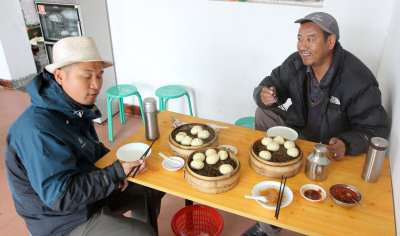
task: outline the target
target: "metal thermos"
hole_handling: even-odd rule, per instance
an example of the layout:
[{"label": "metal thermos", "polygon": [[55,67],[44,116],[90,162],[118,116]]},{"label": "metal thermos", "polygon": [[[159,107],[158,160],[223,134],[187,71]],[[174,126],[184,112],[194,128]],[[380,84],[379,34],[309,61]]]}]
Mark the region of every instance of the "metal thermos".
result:
[{"label": "metal thermos", "polygon": [[310,179],[314,181],[322,181],[328,178],[328,167],[331,161],[330,160],[327,154],[328,150],[325,146],[321,144],[318,144],[314,146],[314,151],[307,156],[305,171],[305,175]]},{"label": "metal thermos", "polygon": [[368,153],[365,161],[363,170],[361,178],[366,182],[374,183],[377,182],[382,166],[386,153],[388,145],[388,141],[386,139],[379,137],[372,137]]},{"label": "metal thermos", "polygon": [[145,121],[145,129],[146,139],[150,140],[154,140],[158,138],[160,134],[159,135],[159,130],[156,105],[156,100],[152,97],[148,97],[143,100],[143,110]]}]

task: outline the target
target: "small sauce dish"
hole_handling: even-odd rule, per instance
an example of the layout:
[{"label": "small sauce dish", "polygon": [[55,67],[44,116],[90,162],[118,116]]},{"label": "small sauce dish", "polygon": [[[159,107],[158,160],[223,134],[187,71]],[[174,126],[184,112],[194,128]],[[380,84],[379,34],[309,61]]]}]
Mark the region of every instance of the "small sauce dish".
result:
[{"label": "small sauce dish", "polygon": [[307,200],[313,202],[318,202],[323,201],[326,197],[326,191],[321,187],[317,185],[311,184],[306,184],[301,187],[300,190],[301,195]]}]

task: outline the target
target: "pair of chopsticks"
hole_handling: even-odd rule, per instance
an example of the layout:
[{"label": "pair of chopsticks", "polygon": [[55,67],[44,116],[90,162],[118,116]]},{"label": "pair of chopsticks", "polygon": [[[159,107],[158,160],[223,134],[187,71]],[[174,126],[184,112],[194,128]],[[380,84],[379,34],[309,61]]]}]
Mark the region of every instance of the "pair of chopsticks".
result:
[{"label": "pair of chopsticks", "polygon": [[[285,177],[285,179],[283,175],[282,175],[281,179],[279,192],[278,197],[278,201],[276,206],[275,217],[277,219],[278,219],[281,205],[284,194],[284,191],[286,184],[287,177]],[[284,183],[282,188],[283,177],[284,179]]]},{"label": "pair of chopsticks", "polygon": [[[134,178],[136,175],[142,164],[139,165],[134,167],[133,167],[127,175],[128,178],[130,174],[134,171],[135,171],[133,175],[132,174],[131,178]],[[151,144],[141,157],[140,159],[144,159],[142,158],[146,157],[147,154],[150,150],[152,146],[156,140],[157,139],[154,139]]]}]

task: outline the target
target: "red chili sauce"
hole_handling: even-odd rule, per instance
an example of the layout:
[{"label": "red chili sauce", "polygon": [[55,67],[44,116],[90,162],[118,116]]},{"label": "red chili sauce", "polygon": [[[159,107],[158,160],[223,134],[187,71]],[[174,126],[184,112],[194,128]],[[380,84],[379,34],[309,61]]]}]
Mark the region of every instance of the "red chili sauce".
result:
[{"label": "red chili sauce", "polygon": [[309,190],[304,191],[304,196],[308,198],[309,199],[313,200],[317,200],[321,199],[322,195],[321,194],[321,190],[319,189],[318,191],[313,189],[309,189]]},{"label": "red chili sauce", "polygon": [[[350,204],[355,203],[354,200],[358,202],[360,199],[358,195],[352,190],[344,186],[341,186],[340,185],[332,187],[330,191],[332,196],[336,199],[341,202]],[[351,197],[346,195],[347,193],[351,194]]]}]

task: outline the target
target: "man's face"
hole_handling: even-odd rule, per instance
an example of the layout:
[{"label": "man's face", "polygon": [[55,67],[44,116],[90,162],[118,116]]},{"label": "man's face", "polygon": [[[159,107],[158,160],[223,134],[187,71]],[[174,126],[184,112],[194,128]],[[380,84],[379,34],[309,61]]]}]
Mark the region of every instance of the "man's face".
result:
[{"label": "man's face", "polygon": [[312,22],[309,22],[301,24],[298,34],[297,50],[300,55],[304,64],[304,65],[311,66],[314,68],[323,65],[330,65],[333,55],[333,50],[336,39],[336,35],[331,34],[325,41],[323,31],[316,23]]},{"label": "man's face", "polygon": [[103,66],[102,62],[79,62],[54,71],[54,75],[57,81],[61,86],[66,93],[75,101],[83,105],[93,105],[99,93],[102,86],[103,80]]}]

